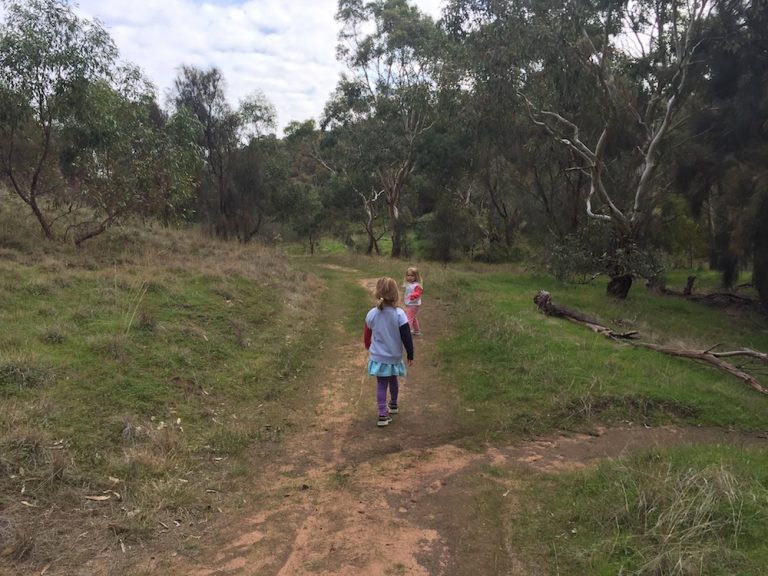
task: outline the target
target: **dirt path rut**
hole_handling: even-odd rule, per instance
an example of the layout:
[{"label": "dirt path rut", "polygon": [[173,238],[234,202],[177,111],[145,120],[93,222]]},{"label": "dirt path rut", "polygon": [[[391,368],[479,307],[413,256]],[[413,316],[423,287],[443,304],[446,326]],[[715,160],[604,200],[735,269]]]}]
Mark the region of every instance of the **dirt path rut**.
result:
[{"label": "dirt path rut", "polygon": [[[374,386],[364,370],[367,356],[360,340],[350,341],[338,325],[326,341],[326,355],[334,369],[323,376],[317,412],[306,415],[305,432],[290,439],[285,453],[293,455],[290,462],[267,464],[258,511],[234,525],[223,527],[194,560],[181,557],[164,569],[201,576],[225,574],[291,575],[373,575],[396,574],[427,575],[448,574],[451,563],[450,547],[438,528],[425,525],[418,513],[413,513],[422,498],[439,492],[455,474],[484,456],[466,452],[444,441],[457,433],[449,415],[455,401],[446,397],[448,387],[438,381],[434,345],[440,326],[430,323],[438,318],[437,310],[424,314],[424,323],[431,326],[431,334],[415,341],[417,361],[401,384],[401,411],[389,427],[377,428]],[[361,285],[370,290],[374,280],[363,280]]]}]

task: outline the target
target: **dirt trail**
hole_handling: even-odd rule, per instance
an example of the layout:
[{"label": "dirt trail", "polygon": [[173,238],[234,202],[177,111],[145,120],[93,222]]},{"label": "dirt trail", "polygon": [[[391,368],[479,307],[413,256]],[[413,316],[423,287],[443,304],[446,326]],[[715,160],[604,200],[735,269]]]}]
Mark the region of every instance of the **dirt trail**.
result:
[{"label": "dirt trail", "polygon": [[[528,573],[505,547],[497,526],[487,525],[472,509],[472,494],[466,491],[467,480],[484,465],[527,467],[548,472],[587,466],[601,458],[617,457],[634,448],[702,440],[721,441],[723,431],[632,427],[604,430],[594,435],[559,436],[521,445],[470,452],[452,443],[463,435],[452,415],[462,408],[453,391],[441,380],[434,343],[446,331],[445,304],[432,297],[422,313],[425,336],[416,340],[416,362],[401,386],[401,411],[389,427],[377,428],[374,384],[364,371],[366,353],[360,340],[349,341],[338,325],[326,343],[327,364],[336,367],[323,376],[318,409],[304,414],[304,432],[289,438],[286,453],[293,455],[290,462],[265,463],[264,480],[259,486],[255,511],[237,523],[221,527],[210,541],[203,541],[194,560],[180,556],[145,568],[145,572],[163,574],[292,576],[296,575],[357,576],[403,575],[424,576]],[[515,486],[498,486],[499,495],[513,502]],[[360,282],[370,290],[372,279]]]}]

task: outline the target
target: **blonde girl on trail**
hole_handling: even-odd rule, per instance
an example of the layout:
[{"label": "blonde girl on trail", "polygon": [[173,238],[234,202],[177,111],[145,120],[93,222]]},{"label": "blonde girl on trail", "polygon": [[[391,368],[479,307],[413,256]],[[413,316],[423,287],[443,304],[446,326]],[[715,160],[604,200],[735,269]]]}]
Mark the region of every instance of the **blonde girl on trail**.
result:
[{"label": "blonde girl on trail", "polygon": [[416,267],[410,267],[406,269],[404,289],[404,302],[406,315],[413,335],[417,336],[421,335],[420,325],[417,316],[421,306],[421,297],[423,293],[423,283],[421,275]]},{"label": "blonde girl on trail", "polygon": [[[378,304],[368,312],[365,318],[364,335],[365,348],[369,351],[368,373],[377,379],[378,426],[388,426],[392,419],[391,414],[398,414],[399,376],[405,376],[407,371],[403,358],[403,348],[405,348],[408,367],[413,365],[414,351],[410,328],[405,312],[398,307],[399,295],[397,283],[391,277],[382,277],[377,280],[375,294]],[[386,399],[389,391],[389,403]]]}]

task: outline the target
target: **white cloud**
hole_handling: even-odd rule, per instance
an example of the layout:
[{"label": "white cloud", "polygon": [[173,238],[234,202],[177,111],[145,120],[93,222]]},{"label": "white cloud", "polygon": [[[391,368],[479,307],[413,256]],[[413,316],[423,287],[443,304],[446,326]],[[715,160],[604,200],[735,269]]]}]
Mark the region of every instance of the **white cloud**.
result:
[{"label": "white cloud", "polygon": [[[156,86],[163,102],[181,63],[203,67],[214,65],[220,68],[227,83],[229,99],[234,106],[248,94],[260,89],[276,107],[280,129],[293,120],[319,119],[324,104],[335,87],[343,66],[334,59],[339,25],[334,19],[338,0],[210,0],[206,2],[191,0],[130,0],[80,0],[76,10],[81,16],[99,19],[117,44],[122,59],[139,66]],[[438,18],[444,0],[415,0],[414,4],[434,18]]]}]

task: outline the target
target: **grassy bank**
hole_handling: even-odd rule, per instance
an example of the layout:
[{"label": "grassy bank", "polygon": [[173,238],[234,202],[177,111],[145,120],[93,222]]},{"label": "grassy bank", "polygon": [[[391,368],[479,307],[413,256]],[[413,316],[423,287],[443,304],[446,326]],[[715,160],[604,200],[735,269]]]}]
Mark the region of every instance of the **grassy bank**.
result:
[{"label": "grassy bank", "polygon": [[106,550],[139,545],[149,537],[172,537],[179,548],[195,546],[195,536],[212,516],[234,512],[244,501],[242,477],[259,475],[250,460],[280,449],[280,437],[295,424],[291,406],[299,391],[297,378],[320,338],[311,302],[324,290],[321,280],[296,270],[283,255],[263,247],[214,242],[193,232],[118,230],[80,250],[39,240],[33,226],[21,233],[18,222],[4,221],[0,260],[0,400],[0,559],[6,566],[43,565],[55,558],[58,566],[76,566]]},{"label": "grassy bank", "polygon": [[508,527],[513,545],[523,550],[528,561],[543,568],[542,573],[566,576],[633,574],[642,575],[761,576],[768,565],[768,545],[765,538],[768,519],[768,453],[764,450],[718,446],[700,446],[648,452],[623,461],[606,462],[594,471],[527,478],[521,505],[526,522],[510,522]]},{"label": "grassy bank", "polygon": [[[696,362],[611,341],[579,325],[538,313],[532,300],[538,289],[549,289],[556,303],[580,310],[621,331],[637,330],[645,341],[669,344],[683,348],[708,349],[717,344],[723,350],[745,347],[768,351],[768,321],[764,316],[716,309],[682,299],[655,295],[638,286],[624,302],[605,297],[604,285],[566,285],[547,278],[477,267],[472,271],[444,271],[433,275],[432,289],[454,304],[454,336],[442,344],[445,364],[472,414],[486,422],[485,433],[490,437],[538,434],[557,429],[588,430],[597,424],[631,422],[652,425],[671,423],[720,426],[742,430],[768,430],[768,413],[764,405],[765,399],[732,376]],[[757,378],[768,385],[764,369]]]},{"label": "grassy bank", "polygon": [[[626,302],[607,299],[602,285],[566,285],[547,278],[483,267],[432,271],[431,291],[451,303],[452,335],[441,345],[445,371],[455,384],[465,408],[457,414],[475,431],[477,441],[503,442],[566,430],[590,431],[602,426],[679,424],[755,432],[768,430],[767,399],[734,377],[708,366],[611,341],[584,327],[538,313],[532,300],[538,289],[549,289],[556,303],[577,309],[618,330],[638,330],[644,340],[697,349],[746,347],[768,351],[768,319],[756,313],[721,310],[635,288]],[[597,470],[550,474],[511,473],[507,481],[522,487],[505,510],[508,549],[530,574],[557,575],[762,575],[768,562],[768,484],[768,449],[703,445],[635,454],[631,459],[604,462]],[[763,367],[751,365],[763,385],[768,384]]]}]

